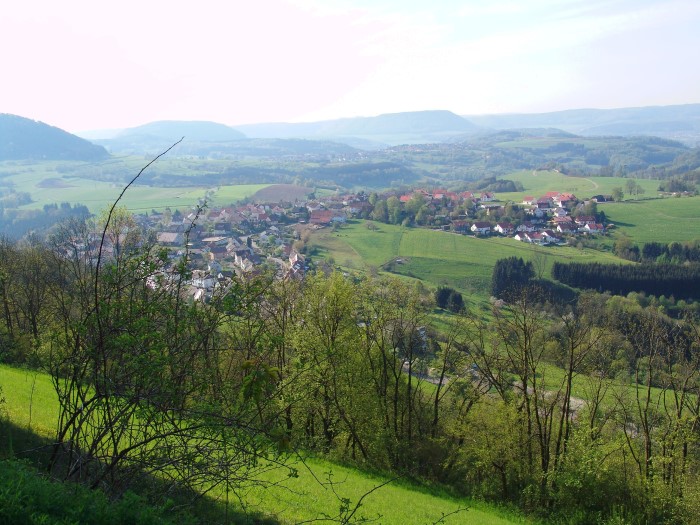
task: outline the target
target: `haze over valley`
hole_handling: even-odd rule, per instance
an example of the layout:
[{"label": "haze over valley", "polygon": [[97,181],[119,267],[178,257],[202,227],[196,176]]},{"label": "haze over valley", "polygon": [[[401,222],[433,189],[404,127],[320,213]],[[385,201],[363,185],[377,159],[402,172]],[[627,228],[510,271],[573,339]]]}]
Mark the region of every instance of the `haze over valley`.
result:
[{"label": "haze over valley", "polygon": [[266,524],[337,523],[485,525],[676,525],[699,523],[700,476],[700,70],[694,66],[700,43],[700,3],[694,0],[528,1],[263,0],[256,2],[29,0],[3,6],[0,21],[4,81],[0,83],[0,523]]}]

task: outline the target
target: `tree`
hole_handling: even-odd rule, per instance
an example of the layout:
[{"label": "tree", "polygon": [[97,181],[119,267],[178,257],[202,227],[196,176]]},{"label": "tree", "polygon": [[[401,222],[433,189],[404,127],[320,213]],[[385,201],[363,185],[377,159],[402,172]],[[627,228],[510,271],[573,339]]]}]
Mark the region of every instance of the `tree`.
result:
[{"label": "tree", "polygon": [[614,201],[618,202],[622,201],[624,197],[624,193],[622,188],[620,187],[613,187],[611,191],[612,196]]},{"label": "tree", "polygon": [[461,293],[457,292],[458,291],[453,290],[450,294],[447,301],[447,307],[451,312],[457,313],[461,311],[464,307],[464,301]]},{"label": "tree", "polygon": [[435,301],[438,307],[443,308],[443,309],[447,308],[448,302],[450,295],[455,291],[451,287],[441,286],[436,289],[435,294]]},{"label": "tree", "polygon": [[120,493],[137,474],[158,474],[179,486],[205,491],[224,484],[227,493],[248,483],[254,483],[257,473],[270,467],[254,463],[251,459],[271,454],[277,447],[279,417],[265,406],[278,398],[270,393],[275,387],[275,374],[263,363],[247,360],[224,343],[226,332],[220,329],[227,309],[223,296],[215,296],[209,306],[186,300],[185,283],[189,276],[187,254],[171,268],[165,252],[141,235],[137,244],[123,243],[123,229],[116,202],[105,218],[100,235],[86,222],[72,221],[59,228],[53,238],[53,265],[62,285],[55,288],[56,320],[45,343],[45,366],[50,373],[59,399],[58,429],[49,468],[62,472],[65,478],[85,481],[93,487],[104,486]]},{"label": "tree", "polygon": [[375,204],[371,215],[372,219],[379,222],[388,223],[389,217],[387,207],[387,202],[382,199],[378,199]]},{"label": "tree", "polygon": [[386,203],[388,216],[388,221],[392,224],[400,224],[403,218],[403,212],[400,200],[396,196],[392,196],[387,199]]},{"label": "tree", "polygon": [[491,293],[494,297],[508,300],[509,296],[519,297],[522,291],[534,276],[533,264],[528,261],[527,263],[521,258],[513,256],[505,259],[499,259],[496,263],[492,275]]}]

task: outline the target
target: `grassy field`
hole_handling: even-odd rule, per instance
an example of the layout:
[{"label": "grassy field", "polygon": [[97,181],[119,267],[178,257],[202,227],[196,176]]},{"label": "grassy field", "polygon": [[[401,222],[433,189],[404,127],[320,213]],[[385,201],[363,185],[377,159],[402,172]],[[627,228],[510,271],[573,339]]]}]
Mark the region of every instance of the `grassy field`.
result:
[{"label": "grassy field", "polygon": [[547,247],[537,248],[510,238],[495,237],[486,239],[438,231],[373,223],[377,230],[367,229],[365,222],[353,221],[335,233],[328,229],[321,230],[312,237],[311,246],[316,248],[320,256],[333,258],[336,264],[349,269],[390,268],[396,273],[420,279],[434,286],[446,285],[488,297],[493,267],[498,259],[515,256],[542,264],[543,275],[547,275],[554,261],[573,262],[621,262],[618,258],[607,252],[569,247]]},{"label": "grassy field", "polygon": [[[537,197],[542,196],[549,191],[553,191],[574,193],[578,198],[588,198],[598,194],[611,194],[614,187],[621,187],[625,191],[626,179],[607,177],[575,177],[567,176],[555,171],[542,171],[526,170],[512,173],[502,178],[522,183],[524,192],[504,193],[496,193],[497,198],[502,201],[521,202],[525,195]],[[643,180],[636,181],[646,192],[640,198],[656,197],[658,193],[659,180]]]},{"label": "grassy field", "polygon": [[[20,209],[39,209],[48,204],[65,202],[85,204],[91,212],[96,213],[112,203],[123,189],[125,182],[107,182],[98,179],[118,173],[120,180],[129,180],[150,160],[139,157],[111,158],[100,163],[64,162],[51,161],[41,162],[0,162],[0,177],[3,183],[12,186],[16,192],[28,192],[34,201]],[[130,211],[139,212],[163,209],[167,207],[185,209],[195,205],[208,189],[202,186],[172,187],[134,185],[127,193],[122,202]],[[163,158],[148,170],[182,176],[212,172],[217,172],[227,165],[220,161],[209,160],[203,161]],[[270,184],[247,184],[243,185],[227,185],[214,189],[212,205],[227,205],[253,195],[260,190],[267,188]]]},{"label": "grassy field", "polygon": [[618,232],[629,235],[635,243],[656,242],[667,243],[675,241],[688,241],[700,238],[700,197],[684,197],[678,198],[653,199],[618,203],[605,203],[598,206],[599,211],[604,211],[609,220],[615,224]]},{"label": "grassy field", "polygon": [[[295,458],[291,464],[299,471],[299,477],[286,479],[281,484],[263,489],[253,489],[243,494],[243,502],[250,511],[260,511],[284,524],[291,524],[320,517],[324,514],[335,516],[338,512],[340,503],[335,493],[355,504],[361,496],[389,480],[387,477],[365,473],[358,470],[316,458],[306,458],[303,463]],[[382,517],[377,522],[388,525],[404,525],[408,523],[434,523],[444,514],[463,508],[467,509],[444,519],[445,524],[466,524],[503,525],[534,522],[479,502],[453,497],[433,487],[425,487],[399,480],[381,487],[365,498],[357,515],[371,518]],[[0,365],[0,386],[6,401],[0,408],[15,425],[49,438],[54,435],[57,416],[57,400],[49,376],[43,373]],[[272,471],[267,481],[276,481],[282,473]],[[334,483],[334,492],[327,483],[330,475]],[[211,494],[214,499],[221,500],[223,494]]]},{"label": "grassy field", "polygon": [[[92,213],[96,213],[113,203],[124,187],[111,183],[101,182],[78,178],[64,178],[60,179],[64,184],[59,187],[47,187],[41,183],[47,179],[40,179],[32,186],[33,179],[28,179],[23,182],[22,190],[31,194],[33,202],[20,209],[40,209],[46,204],[66,202],[85,204]],[[171,188],[135,185],[127,191],[122,201],[127,208],[134,212],[140,212],[165,209],[167,207],[185,209],[197,204],[198,200],[206,195],[206,187]],[[259,185],[238,185],[222,186],[214,190],[210,204],[220,206],[231,204],[251,196],[269,185],[261,184]]]},{"label": "grassy field", "polygon": [[14,424],[23,429],[28,429],[44,437],[50,437],[55,434],[57,421],[58,403],[49,375],[39,372],[15,368],[5,365],[0,365],[0,386],[5,402],[0,408],[0,412],[4,413]]},{"label": "grassy field", "polygon": [[[50,189],[38,188],[30,192],[34,202],[22,208],[33,209],[42,208],[45,204],[67,202],[72,204],[79,203],[86,205],[91,212],[96,213],[112,204],[122,191],[123,187],[108,183],[90,181],[83,179],[68,180],[72,187],[57,189]],[[169,207],[173,209],[180,208],[189,208],[197,203],[205,194],[205,188],[168,188],[133,185],[127,192],[121,202],[125,206],[132,212],[149,212],[153,209],[160,210]]]},{"label": "grassy field", "polygon": [[[481,503],[452,497],[437,490],[424,487],[419,491],[416,485],[398,480],[382,487],[365,498],[357,513],[357,517],[364,517],[386,525],[427,524],[438,522],[441,516],[461,509],[466,509],[443,519],[445,524],[464,524],[505,525],[511,523],[535,523]],[[384,477],[360,472],[354,469],[314,459],[307,459],[304,465],[298,465],[299,477],[295,479],[293,490],[283,485],[252,491],[249,495],[253,501],[257,501],[260,508],[284,509],[283,514],[270,514],[284,523],[297,523],[310,518],[308,516],[337,515],[340,503],[329,486],[318,483],[328,481],[331,470],[335,489],[339,496],[350,499],[353,506],[362,495],[388,480]]]}]

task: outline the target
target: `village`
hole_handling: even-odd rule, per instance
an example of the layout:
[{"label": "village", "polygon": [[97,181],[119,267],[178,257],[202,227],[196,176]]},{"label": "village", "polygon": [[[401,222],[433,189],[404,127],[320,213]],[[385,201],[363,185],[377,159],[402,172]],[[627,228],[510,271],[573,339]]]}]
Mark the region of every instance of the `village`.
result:
[{"label": "village", "polygon": [[[133,217],[142,229],[155,232],[157,245],[167,249],[172,263],[186,254],[192,277],[187,284],[192,300],[207,301],[217,288],[228,285],[234,276],[254,275],[264,271],[274,273],[279,279],[302,279],[313,264],[305,255],[307,243],[312,232],[321,228],[339,228],[349,220],[383,220],[377,212],[387,201],[401,212],[402,224],[479,237],[500,236],[538,245],[564,245],[584,236],[605,234],[604,216],[596,212],[596,203],[611,198],[603,195],[587,200],[579,200],[573,194],[553,191],[539,197],[525,196],[520,203],[498,202],[495,193],[466,191],[459,193],[437,189],[432,190],[418,189],[401,193],[367,194],[363,192],[290,202],[248,203],[235,206],[203,208],[185,213],[179,210],[153,211]],[[413,205],[414,213],[405,212]]]}]

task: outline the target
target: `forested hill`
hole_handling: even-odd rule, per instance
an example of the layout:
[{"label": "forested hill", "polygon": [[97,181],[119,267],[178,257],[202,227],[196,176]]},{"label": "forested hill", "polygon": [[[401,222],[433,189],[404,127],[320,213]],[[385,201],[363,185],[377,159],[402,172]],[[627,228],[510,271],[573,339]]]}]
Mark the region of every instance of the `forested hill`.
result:
[{"label": "forested hill", "polygon": [[247,138],[243,133],[223,124],[207,121],[172,121],[157,121],[124,130],[118,136],[122,138],[133,136],[149,137],[158,137],[167,140],[176,140],[185,135],[190,141],[210,142],[233,141]]},{"label": "forested hill", "polygon": [[607,109],[573,109],[547,113],[525,114],[465,115],[465,117],[480,126],[498,129],[529,128],[541,128],[554,127],[585,136],[615,135],[620,136],[650,135],[679,140],[689,145],[697,145],[700,141],[700,104],[686,104],[681,105]]},{"label": "forested hill", "polygon": [[108,152],[102,147],[60,129],[41,122],[10,114],[0,114],[0,160],[71,160],[90,161],[101,160],[109,157]]},{"label": "forested hill", "polygon": [[422,147],[410,146],[398,146],[386,151],[385,155],[397,160],[430,162],[434,165],[451,163],[460,165],[460,176],[469,179],[479,178],[486,174],[492,176],[504,175],[515,170],[524,169],[555,169],[569,175],[638,176],[648,178],[664,178],[683,175],[698,168],[693,149],[679,142],[655,137],[582,137],[556,129],[523,129],[509,130],[465,136],[451,144],[441,144]]},{"label": "forested hill", "polygon": [[366,146],[371,143],[389,145],[412,143],[441,142],[457,134],[472,133],[479,130],[473,123],[449,111],[440,110],[384,114],[371,117],[359,117],[307,123],[272,123],[237,126],[237,129],[251,137],[268,138],[276,137],[321,138],[349,143],[348,139],[369,141]]}]

